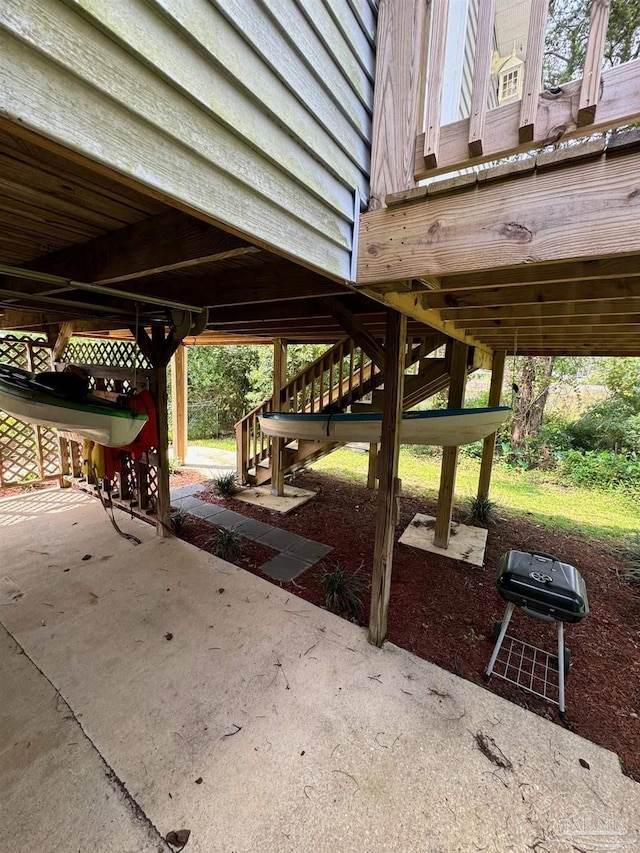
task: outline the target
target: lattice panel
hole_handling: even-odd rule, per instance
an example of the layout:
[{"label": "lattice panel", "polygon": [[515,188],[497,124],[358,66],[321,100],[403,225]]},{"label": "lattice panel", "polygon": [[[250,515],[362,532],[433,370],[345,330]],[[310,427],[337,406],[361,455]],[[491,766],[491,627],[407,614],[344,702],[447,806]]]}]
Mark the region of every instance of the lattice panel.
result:
[{"label": "lattice panel", "polygon": [[[61,474],[57,432],[49,428],[37,427],[14,418],[7,413],[0,410],[0,487],[10,484],[26,484],[48,478],[55,478]],[[0,339],[0,362],[24,369],[40,372],[51,369],[51,348],[41,340],[28,337],[4,336]]]},{"label": "lattice panel", "polygon": [[67,347],[62,360],[79,364],[90,364],[131,368],[137,367],[146,369],[152,366],[133,341],[124,341],[97,339],[73,339]]}]

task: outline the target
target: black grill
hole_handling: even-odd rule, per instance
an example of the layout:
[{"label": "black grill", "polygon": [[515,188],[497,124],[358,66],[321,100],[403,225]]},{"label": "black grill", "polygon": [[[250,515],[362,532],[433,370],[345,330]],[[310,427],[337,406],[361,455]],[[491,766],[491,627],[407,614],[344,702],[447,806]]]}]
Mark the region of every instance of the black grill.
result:
[{"label": "black grill", "polygon": [[561,562],[550,555],[532,552],[510,551],[502,556],[497,566],[496,583],[499,593],[504,600],[515,604],[532,615],[541,618],[576,623],[588,615],[589,609],[585,583],[579,571],[572,565]]}]

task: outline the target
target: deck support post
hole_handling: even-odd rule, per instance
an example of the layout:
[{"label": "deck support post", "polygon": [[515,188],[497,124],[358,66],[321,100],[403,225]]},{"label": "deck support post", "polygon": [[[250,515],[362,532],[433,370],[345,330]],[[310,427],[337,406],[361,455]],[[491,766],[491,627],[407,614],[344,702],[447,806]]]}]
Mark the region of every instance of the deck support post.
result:
[{"label": "deck support post", "polygon": [[[286,384],[287,374],[287,342],[277,338],[274,342],[273,378],[273,390],[272,411],[277,412],[282,410],[281,391]],[[284,438],[271,437],[271,495],[284,496],[284,479],[283,462]]]},{"label": "deck support post", "polygon": [[[484,438],[477,497],[488,497],[490,487],[497,432]],[[494,351],[492,366],[492,371],[488,402],[488,406],[493,407],[500,405],[505,366],[506,352],[502,350]]]},{"label": "deck support post", "polygon": [[[449,543],[458,456],[458,446],[443,447],[440,483],[434,533],[434,546],[446,549]],[[467,372],[467,361],[468,347],[463,343],[457,340],[450,340],[446,347],[450,365],[450,381],[448,403],[448,408],[458,409],[463,407]]]},{"label": "deck support post", "polygon": [[368,464],[367,487],[372,490],[376,489],[378,477],[378,463],[379,443],[370,443],[368,454]]},{"label": "deck support post", "polygon": [[186,460],[188,449],[188,351],[184,345],[180,345],[174,354],[171,363],[172,403],[172,423],[174,459]]},{"label": "deck support post", "polygon": [[381,444],[379,459],[380,484],[378,494],[371,594],[371,604],[368,640],[375,645],[380,647],[386,638],[390,590],[395,526],[397,519],[397,496],[399,488],[398,469],[401,424],[403,403],[407,319],[405,315],[390,310],[387,314],[386,328],[384,382],[385,391],[382,418]]}]

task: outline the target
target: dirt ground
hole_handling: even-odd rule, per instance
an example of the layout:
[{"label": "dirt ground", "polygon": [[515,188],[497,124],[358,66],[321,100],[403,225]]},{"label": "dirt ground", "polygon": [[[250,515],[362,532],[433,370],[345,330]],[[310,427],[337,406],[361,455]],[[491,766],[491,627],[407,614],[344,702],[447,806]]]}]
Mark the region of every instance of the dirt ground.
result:
[{"label": "dirt ground", "polygon": [[[640,589],[631,587],[623,578],[620,555],[615,548],[577,536],[561,535],[539,525],[503,514],[494,528],[490,527],[484,568],[478,568],[396,543],[416,512],[435,513],[434,501],[404,496],[401,503],[394,558],[388,630],[388,638],[400,646],[537,713],[617,753],[627,773],[640,782]],[[557,707],[495,677],[487,684],[484,674],[493,646],[490,636],[494,621],[502,618],[505,606],[495,590],[494,573],[500,556],[510,550],[541,550],[577,567],[586,581],[591,613],[579,624],[566,626],[565,643],[571,650],[572,664],[566,687],[566,720],[560,720]],[[301,597],[322,607],[324,594],[318,580],[319,569],[339,565],[358,574],[364,585],[362,622],[367,623],[377,495],[362,486],[310,472],[297,476],[294,485],[317,492],[317,497],[286,517],[228,499],[224,504],[246,515],[332,546],[333,550],[325,560],[284,587]],[[521,640],[552,651],[556,641],[555,626],[530,618],[516,609],[510,632]],[[239,565],[259,575],[259,566],[272,555],[271,550],[249,543]],[[188,524],[183,536],[201,548],[211,534],[211,526],[196,520]],[[198,496],[216,503],[223,500],[206,491]],[[183,478],[177,476],[171,486],[185,485]],[[463,515],[453,519],[464,522]]]}]

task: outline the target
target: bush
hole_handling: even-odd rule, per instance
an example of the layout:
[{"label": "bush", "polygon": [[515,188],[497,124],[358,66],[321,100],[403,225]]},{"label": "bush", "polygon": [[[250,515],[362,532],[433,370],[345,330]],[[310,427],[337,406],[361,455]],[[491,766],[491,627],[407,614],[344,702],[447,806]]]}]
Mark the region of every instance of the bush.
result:
[{"label": "bush", "polygon": [[227,498],[231,497],[236,494],[238,490],[237,477],[236,472],[229,472],[227,473],[218,475],[216,478],[212,479],[210,484],[214,491],[222,497]]},{"label": "bush", "polygon": [[356,573],[349,573],[339,562],[334,565],[318,573],[318,579],[325,593],[325,606],[330,610],[339,614],[355,617],[359,616],[364,608],[361,596],[363,592],[363,586]]},{"label": "bush", "polygon": [[188,519],[188,513],[184,510],[178,510],[171,515],[170,522],[172,531],[177,535],[181,534],[184,530]]},{"label": "bush", "polygon": [[496,504],[486,495],[479,495],[470,499],[469,504],[469,510],[467,520],[478,523],[484,526],[495,525],[497,520],[496,513]]},{"label": "bush", "polygon": [[553,413],[545,416],[545,420],[535,436],[528,437],[517,448],[512,445],[509,437],[499,433],[499,448],[507,464],[526,470],[537,468],[548,470],[554,469],[565,453],[572,448],[572,439],[570,433],[570,425],[567,420],[560,415]]},{"label": "bush", "polygon": [[605,489],[616,487],[635,492],[640,492],[640,459],[635,455],[629,458],[609,451],[589,451],[569,450],[562,460],[561,473],[576,484],[584,487]]},{"label": "bush", "polygon": [[216,556],[229,561],[235,560],[241,557],[244,551],[244,547],[241,535],[233,529],[220,528],[205,544],[205,549]]},{"label": "bush", "polygon": [[576,421],[569,426],[569,432],[574,448],[586,451],[612,451],[616,453],[640,453],[640,415],[631,401],[619,398],[613,398],[592,406]]}]

